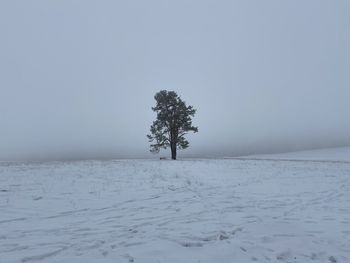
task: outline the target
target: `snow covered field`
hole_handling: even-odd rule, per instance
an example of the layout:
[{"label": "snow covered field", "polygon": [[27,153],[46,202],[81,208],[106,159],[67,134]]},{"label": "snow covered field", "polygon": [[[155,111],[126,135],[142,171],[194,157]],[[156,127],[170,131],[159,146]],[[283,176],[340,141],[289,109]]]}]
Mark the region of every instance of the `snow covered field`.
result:
[{"label": "snow covered field", "polygon": [[114,262],[150,262],[154,263],[189,262],[328,262],[350,262],[350,162],[304,161],[300,161],[214,159],[169,161],[149,160],[130,160],[39,163],[0,163],[0,262]]},{"label": "snow covered field", "polygon": [[241,157],[241,158],[252,159],[265,159],[284,160],[288,160],[295,161],[299,160],[304,161],[321,161],[344,162],[350,162],[350,147],[342,147],[338,148],[334,148],[322,149],[303,151],[295,152],[291,152],[279,154],[269,154],[253,155]]}]

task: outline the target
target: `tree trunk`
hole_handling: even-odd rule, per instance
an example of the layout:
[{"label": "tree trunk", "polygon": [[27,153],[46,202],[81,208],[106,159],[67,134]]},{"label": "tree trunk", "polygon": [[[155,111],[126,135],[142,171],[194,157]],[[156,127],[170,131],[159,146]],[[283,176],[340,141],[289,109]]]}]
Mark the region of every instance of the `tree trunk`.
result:
[{"label": "tree trunk", "polygon": [[176,160],[176,144],[172,144],[171,147],[171,151],[172,159],[175,160]]}]

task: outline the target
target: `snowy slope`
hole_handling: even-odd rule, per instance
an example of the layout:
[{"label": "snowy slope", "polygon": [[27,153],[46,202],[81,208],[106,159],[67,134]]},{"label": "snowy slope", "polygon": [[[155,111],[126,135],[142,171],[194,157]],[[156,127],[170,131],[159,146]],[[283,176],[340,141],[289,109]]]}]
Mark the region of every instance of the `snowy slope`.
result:
[{"label": "snowy slope", "polygon": [[0,263],[23,262],[159,262],[163,263],[182,262],[304,262],[350,262],[350,164],[329,162],[283,162],[271,160],[190,160],[174,161],[140,160],[64,162],[35,164],[0,164]]},{"label": "snowy slope", "polygon": [[287,160],[300,160],[323,161],[347,162],[350,162],[350,147],[342,147],[340,148],[333,148],[323,149],[304,151],[292,152],[277,154],[265,154],[245,156],[241,158],[256,159],[264,159]]}]

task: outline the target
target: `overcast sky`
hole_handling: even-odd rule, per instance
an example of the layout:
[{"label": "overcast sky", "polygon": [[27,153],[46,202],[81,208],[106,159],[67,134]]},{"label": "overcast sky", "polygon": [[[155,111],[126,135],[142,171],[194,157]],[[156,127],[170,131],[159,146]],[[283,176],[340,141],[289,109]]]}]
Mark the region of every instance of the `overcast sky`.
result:
[{"label": "overcast sky", "polygon": [[[20,1],[0,1],[0,110],[1,114],[0,139],[0,160],[55,158],[155,157],[149,153],[146,135],[155,116],[151,109],[154,103],[153,95],[158,91],[164,89],[177,91],[186,102],[198,109],[194,122],[199,128],[199,133],[189,136],[191,147],[178,156],[223,156],[265,152],[275,152],[350,144],[350,0],[268,1],[254,0],[230,1],[206,0],[146,1],[46,0]],[[166,150],[161,155],[168,156]]]}]

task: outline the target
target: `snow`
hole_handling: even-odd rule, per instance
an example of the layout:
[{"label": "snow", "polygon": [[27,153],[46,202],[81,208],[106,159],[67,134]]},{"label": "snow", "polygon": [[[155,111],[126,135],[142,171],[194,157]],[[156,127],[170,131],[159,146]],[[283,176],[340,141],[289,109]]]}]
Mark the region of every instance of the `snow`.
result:
[{"label": "snow", "polygon": [[305,151],[293,152],[284,153],[276,154],[265,154],[245,156],[239,158],[258,159],[264,159],[287,160],[301,160],[306,161],[304,160],[315,161],[323,161],[346,162],[350,162],[350,147],[341,147],[339,148],[335,148],[321,149]]},{"label": "snow", "polygon": [[[233,159],[214,159],[169,161],[149,160],[130,160],[30,163],[0,163],[0,262],[163,262],[316,262],[350,262],[350,162],[323,161],[302,161],[301,157],[296,161]],[[298,155],[292,154],[297,159]]]}]

